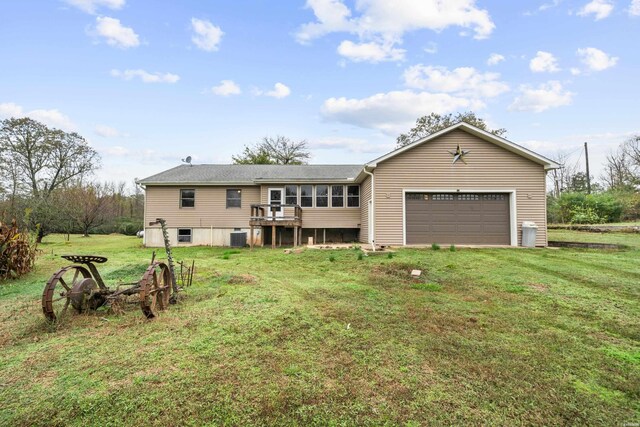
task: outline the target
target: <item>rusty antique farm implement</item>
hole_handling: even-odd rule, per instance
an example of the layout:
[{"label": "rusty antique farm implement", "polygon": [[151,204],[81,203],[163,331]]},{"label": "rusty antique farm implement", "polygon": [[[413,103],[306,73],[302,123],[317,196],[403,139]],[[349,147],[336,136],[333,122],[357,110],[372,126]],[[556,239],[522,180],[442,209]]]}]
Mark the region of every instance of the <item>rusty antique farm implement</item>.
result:
[{"label": "rusty antique farm implement", "polygon": [[[108,258],[91,255],[64,255],[61,257],[73,263],[58,270],[47,282],[42,295],[42,309],[46,319],[53,322],[57,320],[66,313],[70,306],[79,313],[95,310],[101,307],[130,296],[137,295],[139,299],[139,305],[146,318],[150,319],[157,316],[158,311],[166,309],[170,303],[175,303],[177,299],[177,293],[180,289],[174,273],[172,252],[164,220],[158,218],[157,222],[161,225],[165,242],[168,264],[156,261],[154,253],[150,264],[138,282],[117,284],[115,289],[109,288],[102,278],[95,264],[105,263]],[[181,273],[183,286],[190,286],[193,275],[193,263],[186,273],[187,280],[184,280],[185,275]]]}]

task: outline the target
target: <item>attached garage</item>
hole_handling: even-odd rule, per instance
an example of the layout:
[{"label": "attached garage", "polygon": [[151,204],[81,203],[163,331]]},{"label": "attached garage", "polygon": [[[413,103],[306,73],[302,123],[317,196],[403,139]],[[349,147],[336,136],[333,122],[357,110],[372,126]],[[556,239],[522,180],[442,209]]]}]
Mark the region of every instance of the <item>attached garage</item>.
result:
[{"label": "attached garage", "polygon": [[416,192],[405,192],[405,244],[412,245],[430,244],[434,243],[445,244],[511,245],[512,225],[510,203],[510,193]]}]

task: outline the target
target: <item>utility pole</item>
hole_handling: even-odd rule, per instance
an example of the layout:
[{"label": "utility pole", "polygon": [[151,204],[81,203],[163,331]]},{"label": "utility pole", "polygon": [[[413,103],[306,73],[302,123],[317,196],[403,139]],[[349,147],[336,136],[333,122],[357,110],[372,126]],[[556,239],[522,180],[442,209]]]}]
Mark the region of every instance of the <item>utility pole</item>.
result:
[{"label": "utility pole", "polygon": [[591,190],[590,175],[589,166],[588,149],[587,142],[584,142],[585,155],[586,165],[586,170],[587,190],[587,194],[591,194]]}]

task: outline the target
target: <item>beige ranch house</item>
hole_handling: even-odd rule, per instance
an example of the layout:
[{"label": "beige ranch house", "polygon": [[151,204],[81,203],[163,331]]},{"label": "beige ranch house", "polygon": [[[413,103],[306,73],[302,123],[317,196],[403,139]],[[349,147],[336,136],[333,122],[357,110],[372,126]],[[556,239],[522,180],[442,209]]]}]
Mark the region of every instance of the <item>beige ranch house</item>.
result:
[{"label": "beige ranch house", "polygon": [[172,244],[224,246],[248,244],[259,245],[295,245],[300,243],[359,242],[387,246],[420,245],[521,245],[521,223],[532,220],[538,227],[535,246],[547,246],[546,207],[546,171],[558,167],[553,161],[509,141],[465,123],[459,123],[391,152],[364,165],[182,165],[139,181],[145,188],[145,246],[163,247],[163,235],[158,225],[148,225],[157,218],[165,218]]}]

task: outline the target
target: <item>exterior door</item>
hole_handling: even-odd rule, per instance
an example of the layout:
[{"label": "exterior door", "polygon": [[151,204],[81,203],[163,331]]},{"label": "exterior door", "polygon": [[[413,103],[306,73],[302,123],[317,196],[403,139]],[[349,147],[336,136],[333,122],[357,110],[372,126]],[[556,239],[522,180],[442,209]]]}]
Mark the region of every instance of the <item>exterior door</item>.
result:
[{"label": "exterior door", "polygon": [[[271,206],[268,213],[267,217],[272,217],[275,212],[276,219],[284,216],[284,210],[282,207],[278,207],[283,204],[283,198],[284,190],[280,188],[268,188],[268,202]],[[275,210],[273,204],[278,206]]]},{"label": "exterior door", "polygon": [[406,244],[429,244],[433,243],[450,244],[510,245],[510,221],[509,194],[467,193],[407,193],[405,201],[406,215]]}]

